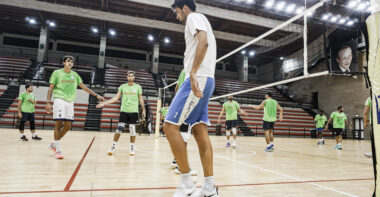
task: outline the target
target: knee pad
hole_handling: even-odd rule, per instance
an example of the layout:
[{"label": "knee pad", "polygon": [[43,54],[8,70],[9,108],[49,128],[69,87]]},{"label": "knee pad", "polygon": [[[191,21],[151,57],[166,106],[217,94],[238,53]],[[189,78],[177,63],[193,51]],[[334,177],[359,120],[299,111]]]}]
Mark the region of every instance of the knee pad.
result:
[{"label": "knee pad", "polygon": [[237,133],[237,129],[235,127],[231,129],[233,130],[232,131],[233,135],[236,135]]},{"label": "knee pad", "polygon": [[226,136],[230,136],[231,132],[230,130],[226,130]]},{"label": "knee pad", "polygon": [[24,130],[25,121],[20,121],[19,130]]},{"label": "knee pad", "polygon": [[118,123],[118,127],[116,131],[115,132],[115,133],[120,134],[124,131],[125,123]]},{"label": "knee pad", "polygon": [[134,124],[130,124],[129,126],[130,136],[136,136],[136,129]]},{"label": "knee pad", "polygon": [[30,124],[30,130],[35,130],[35,121],[31,121]]}]

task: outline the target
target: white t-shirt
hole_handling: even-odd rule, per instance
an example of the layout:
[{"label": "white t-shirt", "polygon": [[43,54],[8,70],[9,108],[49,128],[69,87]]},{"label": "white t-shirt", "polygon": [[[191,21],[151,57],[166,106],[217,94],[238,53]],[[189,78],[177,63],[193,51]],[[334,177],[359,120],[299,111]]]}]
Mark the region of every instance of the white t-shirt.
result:
[{"label": "white t-shirt", "polygon": [[196,76],[207,77],[214,78],[216,62],[216,42],[211,25],[207,19],[203,14],[195,13],[191,13],[187,18],[185,30],[185,34],[186,48],[184,55],[184,68],[187,79],[190,75],[193,64],[196,52],[198,41],[195,37],[197,30],[201,31],[205,31],[207,33],[207,37],[208,47],[204,58],[199,69],[196,74]]}]

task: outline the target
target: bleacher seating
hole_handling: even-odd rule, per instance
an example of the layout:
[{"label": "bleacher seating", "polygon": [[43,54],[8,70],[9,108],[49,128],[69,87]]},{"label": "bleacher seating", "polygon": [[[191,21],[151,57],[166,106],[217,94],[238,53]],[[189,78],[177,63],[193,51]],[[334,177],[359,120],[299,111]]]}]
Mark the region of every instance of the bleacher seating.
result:
[{"label": "bleacher seating", "polygon": [[[41,129],[43,127],[52,129],[54,127],[55,123],[53,119],[52,113],[48,114],[46,111],[46,102],[44,101],[37,101],[37,105],[35,107],[36,112],[35,110],[36,125],[37,129]],[[75,103],[74,105],[75,115],[75,119],[73,123],[73,128],[78,129],[83,129],[84,127],[88,104],[83,104]],[[6,112],[1,118],[0,121],[0,125],[4,126],[5,127],[9,127],[16,123],[17,119],[17,109],[18,101],[19,100],[15,99],[10,107]]]},{"label": "bleacher seating", "polygon": [[130,69],[122,68],[109,65],[107,65],[106,70],[105,80],[105,84],[106,86],[117,87],[125,83],[127,83],[127,71],[131,70],[135,72],[135,82],[140,85],[144,89],[157,90],[153,77],[153,75],[147,71],[142,69]]},{"label": "bleacher seating", "polygon": [[0,77],[3,78],[7,79],[10,78],[15,79],[19,79],[24,72],[30,67],[31,63],[32,62],[28,59],[24,58],[9,57],[4,56],[0,57],[0,68],[1,72],[0,73]]},{"label": "bleacher seating", "polygon": [[[79,64],[81,65],[74,65],[72,68],[72,70],[76,72],[80,75],[83,80],[84,83],[87,84],[89,83],[91,79],[91,75],[93,68],[93,66],[84,64]],[[59,69],[63,68],[63,64],[61,63],[50,62],[48,63],[44,63],[43,65],[45,69],[45,80],[48,81],[53,71]]]},{"label": "bleacher seating", "polygon": [[3,95],[6,90],[7,89],[0,89],[0,96]]}]

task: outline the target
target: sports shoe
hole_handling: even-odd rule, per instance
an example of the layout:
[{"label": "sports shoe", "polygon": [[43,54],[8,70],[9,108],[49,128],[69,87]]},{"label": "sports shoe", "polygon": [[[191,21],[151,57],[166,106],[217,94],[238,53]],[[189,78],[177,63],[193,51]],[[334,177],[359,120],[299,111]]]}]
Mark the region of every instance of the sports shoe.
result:
[{"label": "sports shoe", "polygon": [[372,153],[365,153],[364,156],[368,157],[372,157]]},{"label": "sports shoe", "polygon": [[56,150],[56,147],[54,143],[53,142],[49,144],[48,149],[52,150],[55,154]]},{"label": "sports shoe", "polygon": [[334,148],[334,149],[338,149],[338,145],[337,144]]},{"label": "sports shoe", "polygon": [[264,150],[267,152],[272,152],[273,150],[271,146],[269,146]]},{"label": "sports shoe", "polygon": [[38,140],[38,141],[43,139],[41,138],[36,135],[36,136],[31,138],[34,140]]},{"label": "sports shoe", "polygon": [[325,140],[323,138],[322,143],[324,146],[325,144]]},{"label": "sports shoe", "polygon": [[57,153],[56,151],[55,158],[58,159],[63,159],[64,158],[62,152],[58,151]]},{"label": "sports shoe", "polygon": [[219,197],[218,192],[218,187],[214,186],[214,190],[212,194],[210,195],[206,195],[204,191],[203,190],[203,185],[202,188],[202,197]]},{"label": "sports shoe", "polygon": [[20,136],[20,141],[28,141],[28,140],[24,134],[21,138]]},{"label": "sports shoe", "polygon": [[130,156],[134,156],[135,154],[135,147],[133,146],[131,146],[130,151]]},{"label": "sports shoe", "polygon": [[108,155],[113,155],[115,151],[116,148],[113,144],[108,151],[107,150]]},{"label": "sports shoe", "polygon": [[230,142],[227,142],[226,147],[230,147]]},{"label": "sports shoe", "polygon": [[198,189],[194,184],[192,188],[186,188],[186,186],[185,185],[181,183],[179,187],[177,187],[176,191],[173,195],[173,197],[203,197],[201,190],[202,189]]},{"label": "sports shoe", "polygon": [[178,168],[176,167],[178,166],[176,161],[175,158],[172,162],[172,169]]},{"label": "sports shoe", "polygon": [[321,145],[322,143],[322,141],[318,141],[317,145]]},{"label": "sports shoe", "polygon": [[177,166],[174,170],[175,174],[180,174],[180,171],[178,167]]},{"label": "sports shoe", "polygon": [[233,142],[232,144],[232,148],[234,148],[234,150],[237,146],[236,142]]},{"label": "sports shoe", "polygon": [[342,149],[341,145],[337,145],[337,149],[339,150],[343,150]]}]

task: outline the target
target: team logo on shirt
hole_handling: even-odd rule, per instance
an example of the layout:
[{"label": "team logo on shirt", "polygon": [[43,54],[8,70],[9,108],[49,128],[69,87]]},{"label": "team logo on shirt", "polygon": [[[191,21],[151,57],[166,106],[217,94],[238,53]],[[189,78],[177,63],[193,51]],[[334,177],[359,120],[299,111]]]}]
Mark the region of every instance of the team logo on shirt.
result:
[{"label": "team logo on shirt", "polygon": [[135,89],[133,89],[132,92],[136,93],[137,90]]},{"label": "team logo on shirt", "polygon": [[75,76],[71,75],[71,79],[74,79],[74,77]]}]

